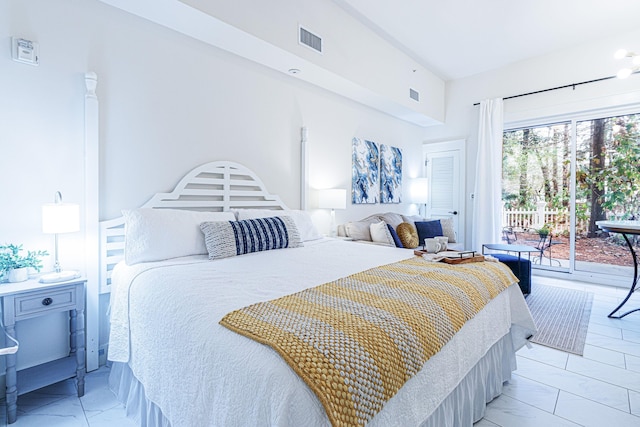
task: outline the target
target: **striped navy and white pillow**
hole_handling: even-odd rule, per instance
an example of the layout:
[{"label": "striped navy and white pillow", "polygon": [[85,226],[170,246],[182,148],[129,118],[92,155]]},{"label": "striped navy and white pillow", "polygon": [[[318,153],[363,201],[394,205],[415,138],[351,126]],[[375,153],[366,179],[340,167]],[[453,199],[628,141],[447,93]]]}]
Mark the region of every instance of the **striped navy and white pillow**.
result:
[{"label": "striped navy and white pillow", "polygon": [[216,259],[230,257],[249,253],[276,249],[291,248],[302,246],[299,232],[293,219],[287,216],[250,219],[238,221],[228,221],[204,222],[199,226],[204,234],[205,242],[210,259]]}]

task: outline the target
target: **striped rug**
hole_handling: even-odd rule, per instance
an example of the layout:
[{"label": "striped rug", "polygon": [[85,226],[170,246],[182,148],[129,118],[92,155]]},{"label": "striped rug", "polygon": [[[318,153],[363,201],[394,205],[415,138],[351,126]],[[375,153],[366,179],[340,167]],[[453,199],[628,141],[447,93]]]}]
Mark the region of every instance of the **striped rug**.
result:
[{"label": "striped rug", "polygon": [[582,356],[584,349],[585,342],[592,304],[593,294],[582,291],[542,285],[535,285],[531,293],[526,299],[537,327],[538,331],[530,341],[546,346]]}]

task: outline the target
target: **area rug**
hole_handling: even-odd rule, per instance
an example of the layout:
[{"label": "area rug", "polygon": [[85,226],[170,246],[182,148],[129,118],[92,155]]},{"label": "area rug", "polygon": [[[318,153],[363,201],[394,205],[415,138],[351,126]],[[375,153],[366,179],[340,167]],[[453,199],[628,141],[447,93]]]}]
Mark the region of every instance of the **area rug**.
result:
[{"label": "area rug", "polygon": [[575,290],[536,284],[526,300],[537,327],[538,331],[529,341],[582,356],[583,354],[593,297],[592,293]]}]

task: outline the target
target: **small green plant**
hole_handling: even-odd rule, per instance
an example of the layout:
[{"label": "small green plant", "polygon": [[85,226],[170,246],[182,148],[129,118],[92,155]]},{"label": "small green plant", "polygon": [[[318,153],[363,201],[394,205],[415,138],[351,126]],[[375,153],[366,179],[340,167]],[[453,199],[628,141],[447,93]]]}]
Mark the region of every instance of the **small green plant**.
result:
[{"label": "small green plant", "polygon": [[34,268],[38,273],[42,267],[42,263],[41,258],[48,255],[49,252],[40,250],[36,251],[27,251],[27,255],[22,255],[22,244],[19,245],[10,244],[6,245],[0,245],[0,273],[5,274],[10,270],[19,268],[28,267]]},{"label": "small green plant", "polygon": [[547,223],[540,228],[536,230],[538,233],[540,237],[544,237],[548,236],[550,232],[551,232],[550,227]]}]

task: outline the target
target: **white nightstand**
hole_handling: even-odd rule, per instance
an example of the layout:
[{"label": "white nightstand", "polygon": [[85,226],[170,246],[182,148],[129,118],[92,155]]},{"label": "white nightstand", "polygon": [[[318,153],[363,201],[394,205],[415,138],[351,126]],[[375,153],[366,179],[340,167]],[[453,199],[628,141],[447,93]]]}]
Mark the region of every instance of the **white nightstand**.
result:
[{"label": "white nightstand", "polygon": [[[85,334],[84,327],[85,287],[86,279],[80,278],[69,281],[56,283],[39,283],[36,279],[18,283],[0,283],[0,293],[3,325],[7,334],[19,340],[15,333],[15,323],[22,320],[37,317],[56,312],[69,311],[70,352],[69,356],[16,372],[16,354],[6,354],[6,393],[8,422],[12,423],[16,421],[17,396],[69,378],[77,377],[78,397],[84,396],[85,356]],[[12,345],[7,341],[5,345]]]}]

